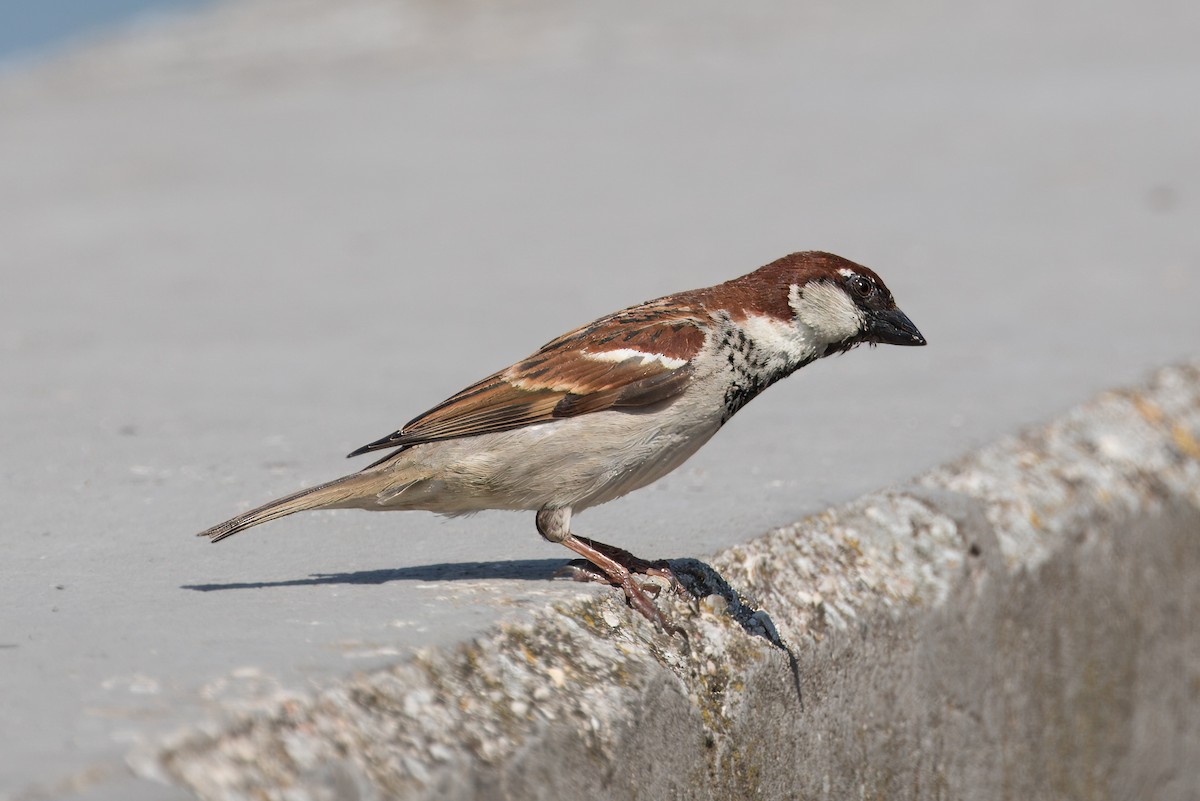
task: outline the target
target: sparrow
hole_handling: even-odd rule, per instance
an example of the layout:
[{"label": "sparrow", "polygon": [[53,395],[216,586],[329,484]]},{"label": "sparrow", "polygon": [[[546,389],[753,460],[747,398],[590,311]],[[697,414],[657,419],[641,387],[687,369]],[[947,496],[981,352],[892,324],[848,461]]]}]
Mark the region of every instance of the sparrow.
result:
[{"label": "sparrow", "polygon": [[573,533],[573,518],[584,510],[646,486],[678,468],[742,408],[772,384],[819,359],[848,351],[861,343],[924,346],[927,341],[896,304],[890,291],[872,270],[830,253],[810,251],[790,254],[745,275],[714,286],[672,294],[612,313],[552,340],[530,356],[471,385],[391,433],[351,452],[350,457],[383,450],[391,451],[362,470],[267,503],[199,533],[215,543],[249,527],[301,511],[317,509],[422,510],[453,516],[490,509],[534,511],[538,533],[587,559],[585,572],[621,588],[631,606],[667,630],[672,630],[634,574],[657,574],[675,583],[666,562],[647,562],[623,550]]}]

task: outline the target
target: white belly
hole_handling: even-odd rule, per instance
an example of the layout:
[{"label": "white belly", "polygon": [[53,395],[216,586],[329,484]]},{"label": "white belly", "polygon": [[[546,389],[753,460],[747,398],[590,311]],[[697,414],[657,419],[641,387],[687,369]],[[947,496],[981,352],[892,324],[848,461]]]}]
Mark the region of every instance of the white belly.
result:
[{"label": "white belly", "polygon": [[713,409],[690,416],[672,415],[669,428],[659,413],[598,412],[510,431],[417,446],[405,452],[385,468],[397,477],[391,488],[362,503],[363,509],[419,509],[454,515],[489,509],[534,510],[546,507],[570,507],[577,511],[606,502],[647,485],[675,469],[700,448],[720,427],[720,410]]}]

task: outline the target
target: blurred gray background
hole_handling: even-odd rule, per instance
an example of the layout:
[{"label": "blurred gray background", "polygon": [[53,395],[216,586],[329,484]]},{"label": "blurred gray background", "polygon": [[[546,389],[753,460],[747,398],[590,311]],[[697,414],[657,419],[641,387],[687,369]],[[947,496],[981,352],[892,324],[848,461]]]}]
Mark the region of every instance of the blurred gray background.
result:
[{"label": "blurred gray background", "polygon": [[0,0],[0,69],[7,63],[50,59],[77,43],[84,44],[107,32],[121,31],[126,25],[150,23],[164,15],[201,7],[212,0],[35,0]]},{"label": "blurred gray background", "polygon": [[14,37],[17,4],[0,4],[0,459],[5,557],[0,566],[0,798],[81,792],[130,798],[122,760],[183,725],[321,686],[343,673],[393,661],[423,645],[452,642],[500,619],[589,588],[546,580],[568,554],[539,540],[530,515],[494,513],[447,521],[424,514],[315,513],[271,524],[212,548],[190,535],[249,506],[362,465],[340,457],[576,324],[641,300],[730,278],[797,249],[828,249],[877,269],[930,342],[928,348],[862,350],[809,367],[756,400],[688,464],[655,486],[580,517],[578,529],[650,557],[700,556],[915,473],[1198,351],[1200,283],[1200,6],[1193,2],[925,3],[483,2],[232,0],[128,19],[134,3],[78,4]]}]

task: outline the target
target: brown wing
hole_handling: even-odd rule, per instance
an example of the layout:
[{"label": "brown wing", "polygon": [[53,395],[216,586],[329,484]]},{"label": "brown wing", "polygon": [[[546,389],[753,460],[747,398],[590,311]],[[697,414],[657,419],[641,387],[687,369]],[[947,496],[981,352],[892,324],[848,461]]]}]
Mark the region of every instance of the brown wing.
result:
[{"label": "brown wing", "polygon": [[610,409],[641,408],[678,396],[691,379],[691,361],[705,341],[702,317],[654,302],[610,316],[554,340],[528,358],[465,389],[389,435],[354,451],[350,456],[383,449],[509,430],[537,423]]}]

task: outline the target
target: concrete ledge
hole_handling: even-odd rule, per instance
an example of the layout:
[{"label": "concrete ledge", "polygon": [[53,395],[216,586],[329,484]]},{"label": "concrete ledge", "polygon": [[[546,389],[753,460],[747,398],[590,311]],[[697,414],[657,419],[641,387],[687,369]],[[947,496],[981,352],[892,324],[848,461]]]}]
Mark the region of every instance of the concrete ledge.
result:
[{"label": "concrete ledge", "polygon": [[214,799],[551,798],[1193,798],[1200,781],[1200,538],[1200,366],[1162,369],[1145,387],[1106,394],[1043,428],[1004,441],[901,487],[872,495],[721,553],[710,562],[678,561],[693,598],[662,600],[689,633],[688,641],[664,636],[610,595],[548,610],[530,624],[502,625],[489,635],[452,649],[432,650],[388,670],[352,676],[312,698],[291,699],[256,714],[231,714],[228,724],[132,756],[134,770]]}]

